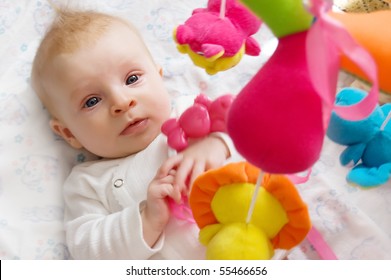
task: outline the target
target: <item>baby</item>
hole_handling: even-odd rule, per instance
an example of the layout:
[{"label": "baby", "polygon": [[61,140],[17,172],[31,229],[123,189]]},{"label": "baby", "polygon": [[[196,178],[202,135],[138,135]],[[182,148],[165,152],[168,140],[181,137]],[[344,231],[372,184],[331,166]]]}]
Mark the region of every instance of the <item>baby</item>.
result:
[{"label": "baby", "polygon": [[84,163],[74,168],[64,184],[66,239],[72,258],[80,259],[204,259],[204,250],[198,241],[198,230],[195,224],[171,216],[168,198],[178,202],[189,192],[189,186],[198,175],[207,170],[221,166],[231,155],[234,150],[226,134],[213,134],[194,142],[186,149],[180,153],[170,156],[165,137],[161,133],[161,126],[172,114],[170,97],[163,83],[161,67],[156,64],[135,27],[121,18],[95,12],[60,10],[37,50],[32,69],[32,86],[51,115],[50,127],[74,148],[83,148],[100,157],[100,160]]}]

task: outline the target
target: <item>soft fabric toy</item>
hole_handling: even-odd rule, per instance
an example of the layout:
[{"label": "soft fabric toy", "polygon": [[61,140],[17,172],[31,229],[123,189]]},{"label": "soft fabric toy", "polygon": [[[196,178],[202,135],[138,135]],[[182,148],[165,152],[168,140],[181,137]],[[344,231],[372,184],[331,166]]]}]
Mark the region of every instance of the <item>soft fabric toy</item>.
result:
[{"label": "soft fabric toy", "polygon": [[277,0],[272,4],[268,1],[242,1],[254,10],[270,28],[279,40],[278,46],[273,55],[255,76],[240,92],[229,113],[228,130],[239,152],[249,161],[267,172],[276,173],[293,173],[302,171],[308,168],[318,159],[323,141],[322,104],[321,99],[312,84],[308,72],[305,45],[308,30],[312,23],[313,17],[304,7],[301,0],[293,1]]},{"label": "soft fabric toy", "polygon": [[207,8],[202,8],[194,10],[192,15],[184,24],[177,27],[174,32],[174,38],[178,45],[178,50],[189,55],[194,64],[205,69],[207,73],[214,74],[220,71],[226,70],[236,65],[241,59],[244,53],[250,55],[255,56],[260,53],[260,48],[257,42],[250,36],[257,32],[261,23],[259,19],[255,16],[246,8],[235,0],[209,0]]},{"label": "soft fabric toy", "polygon": [[[275,248],[289,249],[297,245],[305,238],[311,227],[307,206],[301,199],[294,185],[284,175],[276,175],[264,174],[260,190],[256,194],[256,185],[257,179],[260,175],[260,170],[247,162],[230,163],[220,168],[208,171],[198,177],[193,184],[189,201],[195,220],[200,229],[200,242],[207,246],[206,259],[269,259],[273,257]],[[253,209],[252,215],[248,216],[252,199],[255,195],[256,200]]]},{"label": "soft fabric toy", "polygon": [[[302,0],[276,0],[272,2],[264,0],[242,0],[271,30],[278,39],[278,45],[273,55],[237,96],[229,111],[227,129],[238,151],[250,162],[266,172],[287,174],[299,172],[309,169],[319,157],[332,108],[334,104],[339,67],[340,52],[345,49],[356,61],[365,58],[365,62],[361,61],[359,65],[365,68],[374,82],[373,90],[364,101],[348,108],[335,108],[336,112],[345,118],[360,119],[369,116],[377,102],[377,87],[375,71],[375,65],[363,48],[354,43],[347,32],[327,15],[332,3],[328,1],[312,0],[308,10],[303,4]],[[313,25],[315,15],[316,19]]]},{"label": "soft fabric toy", "polygon": [[220,96],[213,101],[209,99],[206,95],[200,94],[195,98],[193,106],[190,107],[184,111],[178,120],[175,118],[171,118],[164,123],[161,129],[163,134],[167,136],[168,145],[172,148],[179,152],[187,147],[189,138],[195,139],[204,137],[213,132],[226,132],[226,120],[228,111],[234,99],[234,96],[228,94]]},{"label": "soft fabric toy", "polygon": [[[330,124],[327,132],[327,136],[336,143],[348,146],[342,153],[340,157],[341,164],[347,166],[353,164],[353,168],[347,175],[347,181],[363,187],[371,187],[378,186],[386,182],[390,178],[391,170],[391,123],[389,122],[391,115],[391,104],[387,104],[377,107],[369,117],[360,121],[349,121],[342,118],[333,112],[330,119]],[[336,103],[343,106],[348,106],[358,102],[368,94],[362,90],[351,88],[346,88],[338,93]]]},{"label": "soft fabric toy", "polygon": [[[378,69],[379,86],[382,91],[391,95],[391,80],[389,76],[391,65],[391,29],[387,27],[391,25],[391,10],[384,10],[370,13],[330,13],[331,16],[341,22],[353,37],[363,46],[364,46],[373,57],[376,62]],[[341,66],[349,72],[354,74],[365,80],[369,81],[366,76],[349,58],[343,57]]]}]

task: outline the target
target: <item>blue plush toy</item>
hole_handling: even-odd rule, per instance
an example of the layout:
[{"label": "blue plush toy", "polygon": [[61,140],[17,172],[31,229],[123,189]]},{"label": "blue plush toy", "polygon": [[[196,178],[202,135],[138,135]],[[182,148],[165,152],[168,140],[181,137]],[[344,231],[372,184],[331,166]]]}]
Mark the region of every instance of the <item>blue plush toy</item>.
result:
[{"label": "blue plush toy", "polygon": [[[327,132],[327,136],[336,143],[347,146],[340,156],[340,161],[343,166],[354,164],[352,170],[348,173],[347,178],[348,181],[363,187],[373,187],[378,186],[386,182],[390,178],[391,170],[391,124],[389,121],[391,117],[391,104],[388,103],[381,106],[377,106],[373,112],[368,118],[358,121],[349,121],[340,117],[333,111]],[[356,103],[363,99],[367,94],[366,92],[355,88],[345,88],[337,94],[336,100],[336,104],[343,106],[348,106]]]}]

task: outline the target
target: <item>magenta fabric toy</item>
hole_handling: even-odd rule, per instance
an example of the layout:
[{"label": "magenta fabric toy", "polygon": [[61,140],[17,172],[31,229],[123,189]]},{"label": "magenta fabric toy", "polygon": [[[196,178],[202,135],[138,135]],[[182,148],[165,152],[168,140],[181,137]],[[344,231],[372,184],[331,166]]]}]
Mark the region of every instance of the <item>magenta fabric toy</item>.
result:
[{"label": "magenta fabric toy", "polygon": [[366,69],[370,80],[374,82],[373,89],[364,102],[345,108],[335,107],[335,111],[343,117],[357,120],[368,116],[376,106],[377,94],[376,67],[366,51],[356,44],[342,26],[331,20],[327,13],[331,6],[332,1],[312,0],[307,8],[303,4],[302,0],[242,0],[243,3],[253,10],[272,31],[279,41],[278,46],[273,55],[237,96],[229,111],[227,129],[238,151],[250,162],[266,172],[287,174],[301,172],[310,168],[319,158],[327,126],[334,103],[339,66],[340,52],[344,51],[349,55],[355,54],[354,60],[361,67]]},{"label": "magenta fabric toy", "polygon": [[256,56],[260,53],[260,48],[257,42],[250,36],[257,32],[262,22],[246,8],[236,0],[209,0],[207,8],[200,8],[193,11],[192,15],[184,24],[177,27],[174,32],[174,38],[178,45],[178,50],[183,53],[187,53],[196,65],[205,69],[207,73],[214,74],[220,71],[226,70],[236,65],[241,59],[244,53],[249,55]]},{"label": "magenta fabric toy", "polygon": [[306,64],[306,56],[304,46],[306,38],[306,31],[280,39],[278,46],[274,54],[264,66],[242,90],[238,96],[229,113],[228,130],[239,152],[247,159],[268,172],[275,173],[294,173],[306,170],[318,159],[323,142],[324,128],[322,122],[322,103],[310,80]]}]

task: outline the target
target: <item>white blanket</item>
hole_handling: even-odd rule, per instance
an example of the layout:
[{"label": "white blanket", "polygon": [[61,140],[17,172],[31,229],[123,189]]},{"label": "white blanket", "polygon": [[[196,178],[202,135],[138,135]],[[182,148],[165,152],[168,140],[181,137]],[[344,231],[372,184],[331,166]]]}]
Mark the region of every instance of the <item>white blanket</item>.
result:
[{"label": "white blanket", "polygon": [[[48,115],[29,85],[31,65],[37,46],[55,13],[46,0],[0,0],[0,208],[0,259],[67,259],[69,255],[64,241],[62,184],[73,165],[92,158],[86,151],[75,151],[50,131],[48,124]],[[339,166],[338,156],[342,148],[326,140],[322,156],[314,168],[310,181],[298,187],[309,206],[313,222],[340,259],[391,259],[391,187],[390,183],[377,189],[365,190],[350,186],[345,181],[346,168]],[[210,77],[204,70],[193,65],[188,56],[179,53],[172,38],[173,28],[187,19],[194,8],[205,7],[206,0],[191,1],[173,0],[94,0],[76,1],[58,0],[53,2],[59,5],[64,4],[74,7],[92,9],[125,17],[134,23],[140,30],[158,63],[163,66],[166,84],[173,97],[203,92],[213,98],[228,92],[237,94],[269,57],[277,42],[264,25],[255,37],[263,50],[259,57],[245,56],[237,67]],[[290,253],[289,258],[310,259],[318,257],[306,240],[302,245]]]}]

